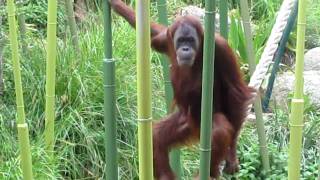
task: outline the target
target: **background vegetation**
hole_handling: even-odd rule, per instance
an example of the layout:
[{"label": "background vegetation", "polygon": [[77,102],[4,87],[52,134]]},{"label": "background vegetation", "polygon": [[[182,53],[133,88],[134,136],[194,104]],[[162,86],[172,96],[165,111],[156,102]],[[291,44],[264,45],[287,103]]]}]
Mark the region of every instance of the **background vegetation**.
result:
[{"label": "background vegetation", "polygon": [[[28,48],[26,52],[21,55],[26,115],[30,128],[33,162],[36,179],[99,179],[104,177],[104,149],[102,68],[103,48],[103,36],[102,17],[100,2],[90,1],[89,8],[86,21],[79,23],[79,36],[81,52],[80,56],[76,54],[72,46],[70,35],[65,24],[65,13],[63,4],[59,3],[58,24],[59,22],[56,97],[56,156],[52,160],[54,165],[50,165],[44,152],[43,131],[44,127],[45,79],[45,57],[47,4],[45,0],[26,0],[24,6],[17,10],[26,16],[27,28],[26,44]],[[119,150],[119,169],[120,179],[138,179],[137,156],[137,147],[136,100],[135,31],[122,19],[114,15],[113,34],[114,57],[116,57],[117,119],[118,132],[117,139]],[[259,157],[258,139],[254,122],[247,122],[242,131],[239,142],[238,151],[241,166],[239,174],[233,176],[242,179],[286,179],[287,171],[287,154],[289,131],[288,112],[276,108],[271,116],[266,119],[266,130],[271,158],[272,170],[268,177],[263,173]],[[4,42],[0,47],[4,47],[4,71],[5,89],[4,94],[0,99],[0,179],[21,179],[21,171],[19,165],[17,137],[15,122],[15,100],[10,48],[5,40],[8,30],[4,6],[0,6],[0,15],[3,21],[0,25],[0,42]],[[320,129],[320,112],[308,103],[305,109],[305,123],[303,144],[302,179],[315,179],[318,173],[320,149],[319,141]],[[281,2],[280,0],[251,0],[252,19],[255,27],[254,42],[258,58],[266,40],[271,29]],[[153,91],[153,114],[155,119],[159,119],[165,115],[163,78],[158,54],[152,53]],[[309,0],[307,40],[308,48],[320,46],[320,4],[318,0]],[[199,160],[198,146],[183,149],[182,157],[185,179],[190,179],[197,171]],[[177,9],[187,4],[200,5],[201,1],[183,1],[174,0],[168,2],[170,20],[174,17]],[[246,66],[240,45],[236,43],[241,35],[241,28],[238,24],[237,36],[232,36],[230,42],[242,61],[242,67]],[[157,11],[154,3],[152,3],[152,19],[156,20]],[[233,18],[239,18],[239,10],[233,10]],[[229,8],[238,7],[237,2],[232,2]],[[295,32],[289,41],[295,43]],[[227,179],[232,178],[224,174]]]}]

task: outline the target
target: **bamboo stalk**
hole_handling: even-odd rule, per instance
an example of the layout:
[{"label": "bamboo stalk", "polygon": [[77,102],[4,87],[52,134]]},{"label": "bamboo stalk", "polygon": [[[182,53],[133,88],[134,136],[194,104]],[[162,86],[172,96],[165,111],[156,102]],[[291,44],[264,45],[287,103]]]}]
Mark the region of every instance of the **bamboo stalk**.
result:
[{"label": "bamboo stalk", "polygon": [[112,56],[112,31],[111,12],[110,5],[107,1],[103,1],[104,19],[104,42],[105,48],[104,53],[105,57],[103,62],[104,84],[104,113],[105,135],[105,143],[106,169],[106,173],[107,179],[116,180],[118,179],[118,172],[117,155],[116,132],[116,119],[115,110],[116,106],[115,83],[115,62]]},{"label": "bamboo stalk", "polygon": [[214,37],[215,27],[215,0],[206,0],[205,5],[205,21],[204,44],[203,71],[202,84],[202,88],[201,121],[200,146],[200,180],[207,180],[210,175],[211,146],[211,140],[213,115],[213,96],[212,91],[213,93],[214,69],[214,57],[215,41]]},{"label": "bamboo stalk", "polygon": [[21,165],[22,169],[23,177],[24,180],[33,180],[32,163],[31,153],[30,148],[29,136],[29,132],[27,123],[19,124],[17,124],[18,134],[19,143],[21,160]]},{"label": "bamboo stalk", "polygon": [[[161,55],[161,62],[163,70],[163,73],[165,85],[165,96],[167,109],[167,113],[171,113],[171,107],[173,96],[173,90],[171,85],[171,81],[169,75],[169,66],[167,57],[165,55]],[[177,147],[177,149],[173,149],[170,153],[170,165],[175,173],[177,179],[181,179],[182,175],[181,162],[180,155],[180,151]],[[168,26],[167,9],[166,0],[158,0],[157,2],[158,6],[159,18],[159,23]]]},{"label": "bamboo stalk", "polygon": [[70,30],[70,32],[72,40],[73,45],[76,51],[77,56],[79,56],[81,51],[80,49],[78,33],[77,32],[77,28],[75,18],[73,7],[73,0],[65,0],[65,5],[67,16],[68,23]]},{"label": "bamboo stalk", "polygon": [[[160,56],[163,70],[164,79],[165,83],[165,96],[167,109],[167,113],[169,113],[171,110],[171,105],[173,97],[173,92],[171,84],[171,82],[169,74],[169,62],[167,57],[163,55]],[[157,1],[158,5],[158,9],[159,15],[158,13],[159,19],[159,23],[164,24],[162,25],[168,26],[168,24],[166,0],[159,0]]]},{"label": "bamboo stalk", "polygon": [[33,180],[32,163],[28,130],[28,126],[25,120],[24,102],[23,95],[21,78],[20,65],[18,49],[17,31],[15,15],[15,6],[13,0],[8,0],[7,2],[9,27],[9,31],[10,31],[9,35],[11,46],[12,57],[13,65],[14,76],[15,88],[16,97],[17,113],[17,120],[18,138],[20,150],[21,166],[24,180]]},{"label": "bamboo stalk", "polygon": [[[2,36],[3,31],[2,20],[2,16],[0,16],[0,96],[2,96],[4,91],[4,87],[3,74],[3,54],[4,40]],[[0,0],[0,7],[4,6],[3,5],[3,4],[2,0]]]},{"label": "bamboo stalk", "polygon": [[277,51],[274,57],[274,62],[272,68],[271,74],[269,78],[267,88],[263,102],[263,110],[266,111],[267,111],[273,88],[277,72],[279,68],[280,63],[286,48],[287,43],[290,36],[290,34],[294,26],[295,22],[297,18],[298,10],[298,0],[296,0],[295,3],[294,9],[292,11],[289,19],[285,29]]},{"label": "bamboo stalk", "polygon": [[[3,73],[3,50],[2,39],[0,39],[0,96],[3,96],[4,88]],[[1,22],[0,24],[1,26]]]},{"label": "bamboo stalk", "polygon": [[47,55],[46,60],[47,58],[46,71],[46,96],[45,119],[46,117],[45,124],[45,132],[44,132],[46,148],[48,154],[53,154],[54,146],[55,142],[54,137],[54,130],[55,108],[55,92],[56,58],[56,53],[57,43],[56,37],[57,15],[57,0],[48,0],[48,12],[47,35]]},{"label": "bamboo stalk", "polygon": [[150,0],[136,0],[136,15],[137,23],[136,21],[137,49],[137,92],[138,120],[138,139],[139,161],[139,180],[153,180],[153,155],[152,148],[153,150],[152,139],[152,121],[151,98],[151,79],[150,44],[151,43],[150,36],[145,36],[150,33]]},{"label": "bamboo stalk", "polygon": [[[258,95],[254,103],[254,108],[256,116],[256,123],[257,129],[260,148],[260,152],[263,168],[267,173],[270,169],[269,155],[267,147],[267,143],[264,124],[262,108],[261,101],[261,97],[259,96]],[[248,55],[249,69],[251,77],[252,75],[255,70],[256,65],[255,62],[255,57],[253,45],[253,41],[251,29],[250,24],[250,20],[249,9],[247,0],[240,0],[241,12],[245,34],[247,47],[246,50]]]},{"label": "bamboo stalk", "polygon": [[219,14],[220,20],[220,34],[226,39],[228,39],[228,1],[224,0],[221,0],[219,3],[220,7],[219,5],[220,12]]},{"label": "bamboo stalk", "polygon": [[300,169],[301,153],[302,145],[303,121],[304,102],[303,95],[303,87],[304,83],[303,80],[304,58],[305,40],[306,18],[306,14],[307,0],[299,0],[298,10],[297,33],[297,50],[296,55],[295,78],[295,86],[294,97],[292,100],[290,120],[290,137],[289,146],[288,175],[288,179],[293,180],[300,179]]}]

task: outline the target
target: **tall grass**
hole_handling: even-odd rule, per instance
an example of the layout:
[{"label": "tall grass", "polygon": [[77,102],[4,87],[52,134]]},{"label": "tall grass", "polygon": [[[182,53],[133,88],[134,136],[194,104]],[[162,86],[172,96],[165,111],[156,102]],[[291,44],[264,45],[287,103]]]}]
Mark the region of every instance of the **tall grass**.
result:
[{"label": "tall grass", "polygon": [[[26,106],[26,115],[30,130],[31,145],[35,179],[98,179],[104,177],[104,146],[102,65],[103,51],[103,30],[101,17],[92,16],[79,32],[79,37],[81,53],[78,57],[72,46],[71,38],[61,36],[58,40],[58,48],[56,90],[56,134],[57,144],[54,166],[50,166],[44,151],[44,143],[42,134],[44,129],[45,83],[45,38],[39,33],[29,34],[26,39],[29,49],[24,57],[21,57],[22,69],[22,79],[24,86],[24,94]],[[138,178],[137,140],[136,107],[136,76],[135,33],[129,25],[120,18],[115,18],[113,27],[114,49],[114,56],[116,60],[117,125],[118,129],[117,140],[119,151],[119,179],[129,180]],[[21,172],[19,165],[15,120],[15,103],[11,62],[6,61],[4,65],[5,85],[5,95],[0,107],[0,179],[21,179]],[[272,174],[268,179],[285,179],[287,169],[288,117],[288,113],[279,110],[274,113],[272,117],[266,120],[266,132],[270,149],[271,169]],[[264,179],[265,175],[262,172],[262,166],[259,160],[259,149],[256,129],[254,123],[248,122],[244,127],[240,137],[238,151],[241,166],[239,174],[235,176],[239,179]],[[302,179],[311,179],[317,176],[317,155],[319,158],[319,150],[316,141],[320,134],[320,112],[306,109],[303,159],[302,164]],[[164,96],[163,76],[158,54],[153,52],[152,56],[153,114],[156,120],[166,115],[166,108]],[[198,145],[187,148],[183,148],[182,153],[183,167],[185,179],[189,179],[198,172],[199,162]],[[4,56],[7,60],[9,56],[9,48],[5,47]],[[223,175],[228,179],[230,176]]]},{"label": "tall grass", "polygon": [[[104,159],[103,132],[103,112],[102,65],[101,60],[103,56],[102,25],[92,26],[87,25],[87,29],[80,34],[81,55],[78,59],[71,45],[70,39],[64,40],[58,39],[57,80],[56,89],[57,97],[56,110],[57,118],[56,122],[57,150],[57,169],[50,170],[56,175],[65,176],[72,178],[103,176]],[[134,31],[123,21],[118,21],[115,26],[114,33],[115,40],[114,45],[115,51],[117,70],[116,82],[117,86],[117,112],[119,116],[118,126],[120,130],[118,134],[119,151],[122,155],[120,159],[120,176],[135,177],[137,173],[136,167],[137,163],[136,156],[136,141],[135,137],[136,131],[136,83],[135,44]],[[33,151],[35,166],[45,163],[42,150],[42,134],[44,123],[44,109],[45,61],[44,40],[37,37],[31,37],[29,44],[33,44],[28,52],[29,57],[22,59],[23,82],[26,86],[25,91],[27,119],[29,120],[32,139]],[[5,64],[6,88],[4,100],[5,104],[1,104],[1,141],[3,145],[0,151],[0,162],[5,162],[4,167],[1,163],[0,172],[5,174],[9,178],[19,175],[19,169],[15,172],[5,165],[15,163],[17,159],[16,144],[6,144],[10,142],[15,142],[14,125],[14,97],[11,93],[13,89],[13,80],[9,73],[12,69],[11,64]],[[165,114],[165,106],[164,102],[161,70],[158,56],[154,54],[152,67],[153,77],[154,97],[160,97],[154,100],[153,105],[154,116],[158,118]],[[6,47],[5,56],[8,57],[8,51]],[[30,119],[41,119],[38,121],[30,121]],[[36,175],[42,174],[35,172]]]}]

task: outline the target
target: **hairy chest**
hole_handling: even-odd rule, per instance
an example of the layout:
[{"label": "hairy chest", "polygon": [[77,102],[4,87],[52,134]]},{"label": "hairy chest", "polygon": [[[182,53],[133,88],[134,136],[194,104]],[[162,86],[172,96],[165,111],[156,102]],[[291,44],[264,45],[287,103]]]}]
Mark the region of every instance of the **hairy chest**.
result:
[{"label": "hairy chest", "polygon": [[198,104],[201,100],[201,95],[202,83],[201,74],[197,74],[187,75],[180,73],[173,73],[171,77],[172,85],[173,85],[174,95],[175,100],[178,105],[187,107],[191,105]]}]

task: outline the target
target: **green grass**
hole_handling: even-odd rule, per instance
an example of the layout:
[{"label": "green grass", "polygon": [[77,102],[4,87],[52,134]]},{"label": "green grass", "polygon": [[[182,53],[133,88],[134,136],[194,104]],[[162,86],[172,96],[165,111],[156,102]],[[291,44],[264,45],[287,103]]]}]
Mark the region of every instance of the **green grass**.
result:
[{"label": "green grass", "polygon": [[[30,130],[35,179],[99,179],[105,177],[104,171],[105,161],[104,155],[103,102],[102,66],[103,50],[103,30],[101,19],[93,16],[80,32],[81,56],[77,56],[72,48],[69,34],[58,38],[58,48],[56,96],[56,149],[55,157],[49,161],[44,151],[43,131],[44,127],[45,83],[45,40],[44,36],[35,32],[28,34],[27,42],[29,47],[28,51],[21,59],[26,115]],[[137,139],[136,106],[136,71],[135,32],[123,19],[116,18],[113,26],[114,54],[116,61],[117,126],[118,126],[117,140],[119,155],[119,172],[120,178],[125,180],[138,179]],[[21,170],[19,166],[18,148],[15,121],[15,101],[14,88],[9,46],[5,47],[5,83],[6,87],[4,96],[0,105],[0,179],[21,179]],[[266,120],[266,130],[271,158],[271,173],[268,179],[285,179],[287,171],[287,157],[289,130],[288,112],[277,110],[271,118]],[[262,166],[259,160],[259,148],[255,123],[248,122],[244,127],[239,140],[238,152],[241,165],[240,171],[235,177],[239,179],[265,179],[265,174],[262,170]],[[317,141],[320,134],[320,113],[310,107],[306,112],[303,156],[302,163],[302,179],[313,179],[317,176],[318,164],[320,150]],[[153,113],[155,119],[159,119],[165,115],[165,106],[163,80],[158,54],[152,53]],[[185,179],[190,179],[197,171],[199,164],[199,156],[198,145],[188,148],[183,148],[183,165]],[[232,177],[224,175],[227,180]]]},{"label": "green grass", "polygon": [[309,48],[319,47],[320,45],[320,25],[319,21],[320,13],[320,1],[318,0],[309,0],[308,4],[308,8],[307,25],[306,31],[307,35],[306,38],[307,42],[306,47]]}]

